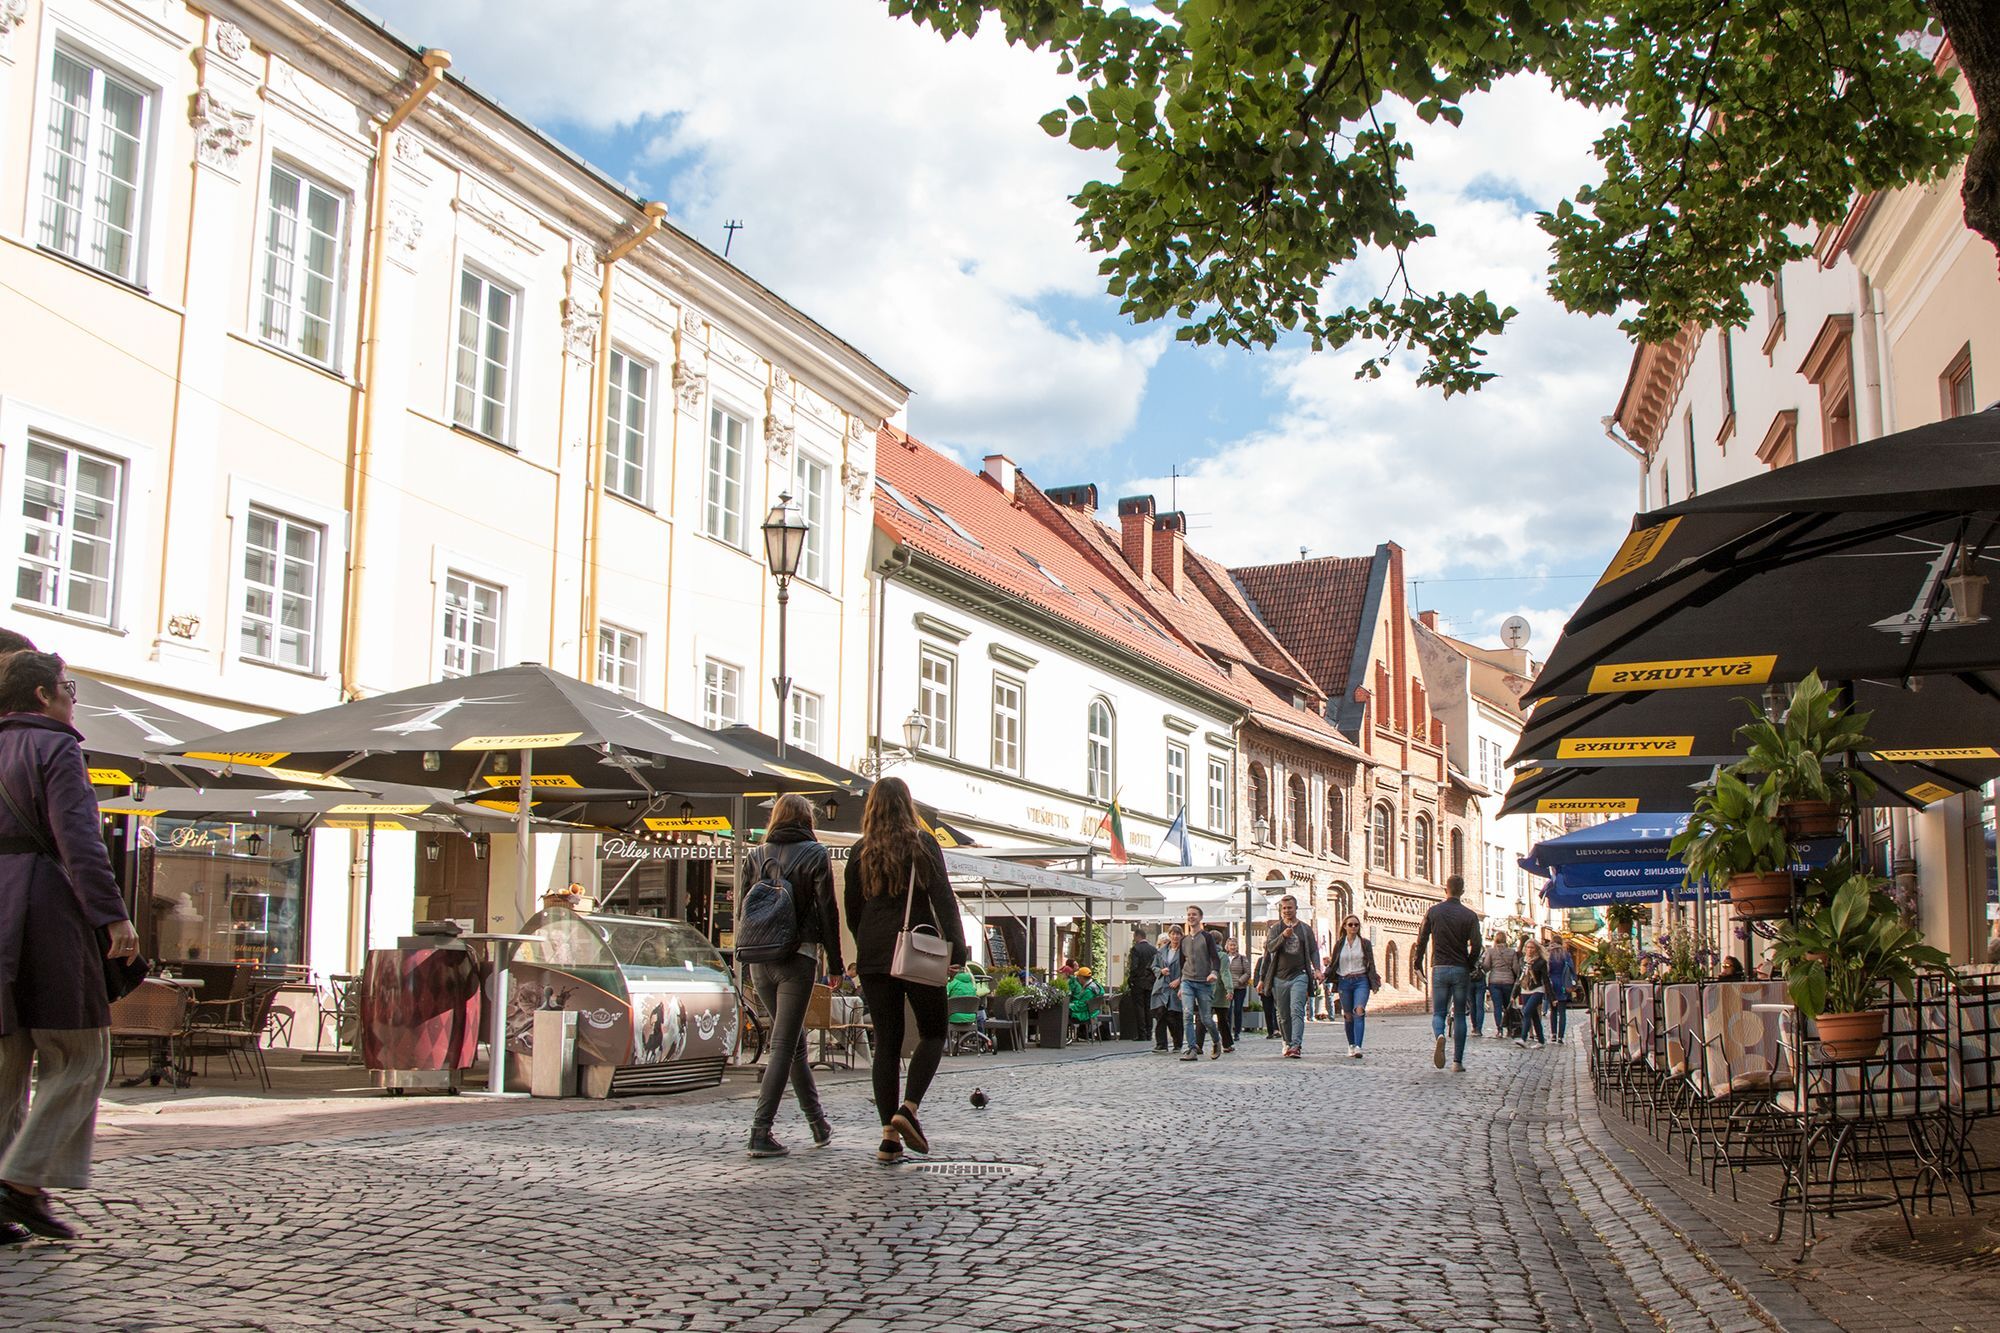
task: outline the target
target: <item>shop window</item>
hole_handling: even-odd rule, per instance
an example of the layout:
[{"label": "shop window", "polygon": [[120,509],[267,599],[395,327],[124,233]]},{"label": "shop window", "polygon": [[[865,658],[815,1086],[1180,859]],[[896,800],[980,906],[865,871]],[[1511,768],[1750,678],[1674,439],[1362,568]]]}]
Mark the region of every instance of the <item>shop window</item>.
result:
[{"label": "shop window", "polygon": [[162,960],[253,964],[265,968],[304,962],[305,854],[295,849],[291,830],[268,825],[158,819],[153,823],[149,874],[142,875],[150,896],[157,951]]}]

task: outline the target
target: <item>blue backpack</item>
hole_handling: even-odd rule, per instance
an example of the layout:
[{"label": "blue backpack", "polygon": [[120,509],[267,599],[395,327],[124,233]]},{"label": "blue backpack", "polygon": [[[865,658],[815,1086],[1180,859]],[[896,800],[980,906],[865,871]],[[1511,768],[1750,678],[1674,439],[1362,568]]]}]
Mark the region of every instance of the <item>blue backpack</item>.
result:
[{"label": "blue backpack", "polygon": [[737,960],[750,963],[779,962],[801,952],[796,893],[770,847],[763,847],[754,865],[756,877],[744,892],[736,912],[734,927],[734,952]]}]

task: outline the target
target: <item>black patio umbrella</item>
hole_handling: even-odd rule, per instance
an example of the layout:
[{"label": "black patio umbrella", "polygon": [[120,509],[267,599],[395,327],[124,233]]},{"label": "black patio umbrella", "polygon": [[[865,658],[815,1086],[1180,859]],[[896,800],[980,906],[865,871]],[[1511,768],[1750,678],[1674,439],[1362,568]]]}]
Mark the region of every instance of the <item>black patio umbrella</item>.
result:
[{"label": "black patio umbrella", "polygon": [[[1712,779],[1717,764],[1697,761],[1616,760],[1595,764],[1550,765],[1518,772],[1500,808],[1499,817],[1522,813],[1548,814],[1620,814],[1687,811],[1692,808],[1697,788]],[[1894,762],[1864,757],[1857,766],[1879,784],[1869,804],[1880,807],[1919,808],[1975,788],[2000,776],[2000,758],[1959,761]]]},{"label": "black patio umbrella", "polygon": [[[235,820],[303,830],[317,828],[381,831],[490,831],[513,827],[513,811],[484,807],[433,789],[384,784],[367,790],[284,788],[238,789],[208,788],[158,788],[141,797],[130,795],[102,800],[99,809],[105,815]],[[539,807],[532,812],[536,823],[554,826]]]},{"label": "black patio umbrella", "polygon": [[1808,460],[1640,516],[1602,577],[1564,629],[1529,697],[1534,698],[1707,687],[1753,689],[1769,681],[1797,681],[1816,668],[1824,680],[1901,680],[1916,674],[2000,668],[2000,621],[1988,614],[1983,593],[2000,557],[2000,405],[1983,412],[1892,435]]},{"label": "black patio umbrella", "polygon": [[170,762],[154,752],[212,732],[214,724],[203,722],[96,678],[72,671],[70,676],[77,686],[74,726],[84,737],[83,747],[92,785],[110,788],[127,788],[140,784],[159,787],[215,786],[269,788],[275,783],[265,773],[225,775],[202,763]]}]

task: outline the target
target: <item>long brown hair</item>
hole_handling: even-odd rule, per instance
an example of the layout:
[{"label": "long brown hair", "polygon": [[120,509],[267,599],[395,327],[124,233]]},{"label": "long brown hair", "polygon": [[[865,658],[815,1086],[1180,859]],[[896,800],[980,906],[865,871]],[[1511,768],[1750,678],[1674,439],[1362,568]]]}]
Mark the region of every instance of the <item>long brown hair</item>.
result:
[{"label": "long brown hair", "polygon": [[864,896],[900,895],[906,891],[909,872],[924,852],[915,802],[906,783],[898,777],[881,778],[869,791],[862,817],[862,836],[859,858]]}]

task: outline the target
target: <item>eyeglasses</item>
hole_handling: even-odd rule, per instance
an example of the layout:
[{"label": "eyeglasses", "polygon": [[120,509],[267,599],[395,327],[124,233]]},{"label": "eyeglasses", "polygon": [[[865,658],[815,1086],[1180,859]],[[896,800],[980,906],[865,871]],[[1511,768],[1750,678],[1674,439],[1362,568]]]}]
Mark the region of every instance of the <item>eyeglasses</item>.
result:
[{"label": "eyeglasses", "polygon": [[58,680],[57,685],[68,697],[73,703],[77,697],[77,685],[74,680],[66,677]]}]

